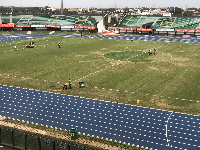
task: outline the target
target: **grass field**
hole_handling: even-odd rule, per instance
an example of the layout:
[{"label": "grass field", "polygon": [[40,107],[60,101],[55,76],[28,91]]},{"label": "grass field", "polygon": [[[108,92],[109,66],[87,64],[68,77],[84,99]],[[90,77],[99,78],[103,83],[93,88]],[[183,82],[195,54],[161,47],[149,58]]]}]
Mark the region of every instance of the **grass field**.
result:
[{"label": "grass field", "polygon": [[[65,94],[90,98],[109,101],[136,105],[167,110],[192,114],[200,115],[199,102],[200,91],[199,93],[200,83],[199,77],[200,75],[200,49],[199,51],[200,44],[178,43],[160,42],[140,41],[136,41],[108,39],[82,38],[58,37],[45,37],[31,40],[35,42],[35,48],[30,49],[24,48],[30,39],[17,41],[0,43],[0,84],[16,86],[20,87]],[[63,91],[62,88],[64,83],[68,82],[69,78],[72,80],[72,89]],[[156,55],[148,56],[148,49],[152,49],[156,48]],[[85,82],[85,88],[79,88],[77,84],[81,81]],[[17,46],[18,51],[14,51],[13,45]],[[61,49],[58,48],[58,42],[61,42]],[[136,103],[137,100],[141,100],[139,104]]]}]

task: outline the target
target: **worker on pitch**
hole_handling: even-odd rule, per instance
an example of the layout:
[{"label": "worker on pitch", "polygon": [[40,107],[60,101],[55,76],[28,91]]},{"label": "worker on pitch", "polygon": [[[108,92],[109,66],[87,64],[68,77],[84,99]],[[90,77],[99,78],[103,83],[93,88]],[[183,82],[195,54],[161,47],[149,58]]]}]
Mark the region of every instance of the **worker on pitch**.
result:
[{"label": "worker on pitch", "polygon": [[61,45],[59,41],[58,47],[61,48]]},{"label": "worker on pitch", "polygon": [[62,90],[67,89],[68,84],[69,85],[69,89],[71,89],[71,80],[69,78],[69,84],[67,83],[64,84],[63,88],[64,89]]},{"label": "worker on pitch", "polygon": [[156,49],[154,47],[154,54],[155,56]]},{"label": "worker on pitch", "polygon": [[65,83],[63,87],[63,91],[65,89],[67,89],[68,83]]},{"label": "worker on pitch", "polygon": [[151,50],[148,51],[149,57],[152,53]]},{"label": "worker on pitch", "polygon": [[14,45],[14,50],[17,51],[16,45],[15,47]]},{"label": "worker on pitch", "polygon": [[69,78],[69,89],[71,89],[71,80]]}]

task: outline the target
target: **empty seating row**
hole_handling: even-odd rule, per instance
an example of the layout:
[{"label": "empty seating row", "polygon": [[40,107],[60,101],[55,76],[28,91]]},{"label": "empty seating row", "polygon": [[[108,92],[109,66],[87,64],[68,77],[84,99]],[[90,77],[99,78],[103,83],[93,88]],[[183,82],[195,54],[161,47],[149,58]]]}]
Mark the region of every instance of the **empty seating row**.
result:
[{"label": "empty seating row", "polygon": [[[14,23],[16,25],[51,25],[68,26],[94,26],[95,23],[103,19],[103,16],[90,16],[72,15],[68,15],[70,16],[64,15],[13,15],[12,18],[12,23]],[[5,23],[10,23],[10,16],[8,15],[2,15],[1,18],[2,22]]]},{"label": "empty seating row", "polygon": [[170,17],[152,16],[126,16],[124,20],[123,20],[119,26],[120,27],[134,28],[138,28],[142,27],[143,24],[151,24],[155,29],[158,28],[165,28],[172,29],[176,28],[179,29],[200,29],[200,17]]}]

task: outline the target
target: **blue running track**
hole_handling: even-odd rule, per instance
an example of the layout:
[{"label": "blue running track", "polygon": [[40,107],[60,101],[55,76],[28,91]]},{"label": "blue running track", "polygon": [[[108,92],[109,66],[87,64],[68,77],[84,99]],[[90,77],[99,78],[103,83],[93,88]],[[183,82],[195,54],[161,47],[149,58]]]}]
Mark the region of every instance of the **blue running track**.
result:
[{"label": "blue running track", "polygon": [[[136,40],[153,41],[158,41],[173,42],[177,42],[194,43],[200,43],[200,38],[191,38],[173,37],[168,37],[152,36],[148,36],[142,35],[144,36],[138,35],[83,35],[83,37],[97,38],[101,38],[118,39],[125,39],[129,40],[131,39]],[[17,34],[13,35],[9,34],[10,35],[1,35],[0,38],[0,42],[10,41],[17,40],[33,38],[43,37],[48,36],[56,36],[73,37],[80,37],[80,35],[76,34],[72,35],[62,34],[50,34],[52,35],[44,34],[33,34],[29,35],[25,34]]]},{"label": "blue running track", "polygon": [[88,135],[92,135],[105,138],[106,139],[139,146],[151,149],[166,150],[182,149],[193,150],[200,150],[200,117],[196,116],[153,109],[128,105],[82,98],[45,92],[0,85],[0,115],[3,116],[21,120],[64,129],[69,130],[74,127],[78,128],[79,133],[84,133]]}]

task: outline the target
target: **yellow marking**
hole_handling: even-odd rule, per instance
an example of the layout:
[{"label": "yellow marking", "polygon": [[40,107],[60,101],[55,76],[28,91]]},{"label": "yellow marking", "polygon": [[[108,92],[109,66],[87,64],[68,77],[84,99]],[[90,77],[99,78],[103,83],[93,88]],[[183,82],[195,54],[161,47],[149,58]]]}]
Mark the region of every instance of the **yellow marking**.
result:
[{"label": "yellow marking", "polygon": [[126,26],[132,18],[133,16],[127,21]]},{"label": "yellow marking", "polygon": [[[85,21],[86,24],[86,20],[79,20],[79,18],[78,16],[78,21]],[[86,18],[87,19],[89,16]]]},{"label": "yellow marking", "polygon": [[163,26],[161,26],[165,19],[166,21],[166,18],[165,18],[164,18],[160,25],[161,28]]},{"label": "yellow marking", "polygon": [[52,26],[53,24],[57,19],[58,17],[58,15],[52,23]]},{"label": "yellow marking", "polygon": [[[140,19],[139,18],[136,24],[132,25],[126,25],[129,26],[134,26],[140,22],[138,21],[140,21],[142,17],[141,15]],[[133,16],[132,16],[126,24],[128,23]]]},{"label": "yellow marking", "polygon": [[[196,28],[200,28],[200,24],[199,22],[199,26]],[[200,19],[198,20],[200,21]]]},{"label": "yellow marking", "polygon": [[138,24],[142,17],[142,15],[139,20],[138,20],[136,24]]},{"label": "yellow marking", "polygon": [[174,22],[166,22],[169,23],[173,23],[171,25],[172,27],[174,23],[176,19],[176,17],[168,17],[171,18],[175,18],[174,21]]},{"label": "yellow marking", "polygon": [[[28,20],[28,21],[29,25],[31,23],[29,21],[32,20],[33,16],[33,15],[26,15],[22,17],[16,24],[17,24],[22,20]],[[22,19],[26,16],[31,16],[31,19]]]},{"label": "yellow marking", "polygon": [[[167,17],[170,18],[175,18],[174,21],[174,22],[168,22],[166,23],[171,23],[171,25],[172,27],[174,23],[176,19],[176,17]],[[166,21],[166,18],[165,18],[164,18],[160,25],[160,27],[170,27],[168,26],[162,26],[162,25],[165,19]]]},{"label": "yellow marking", "polygon": [[51,16],[56,16],[56,18],[52,23],[53,26],[53,23],[57,20],[58,16],[66,16],[64,15],[53,15]]},{"label": "yellow marking", "polygon": [[[82,21],[86,23],[89,16],[85,19],[87,20],[80,20],[78,16],[78,21]],[[77,20],[75,23],[76,25]],[[84,24],[84,23],[83,22],[83,24]]]}]

